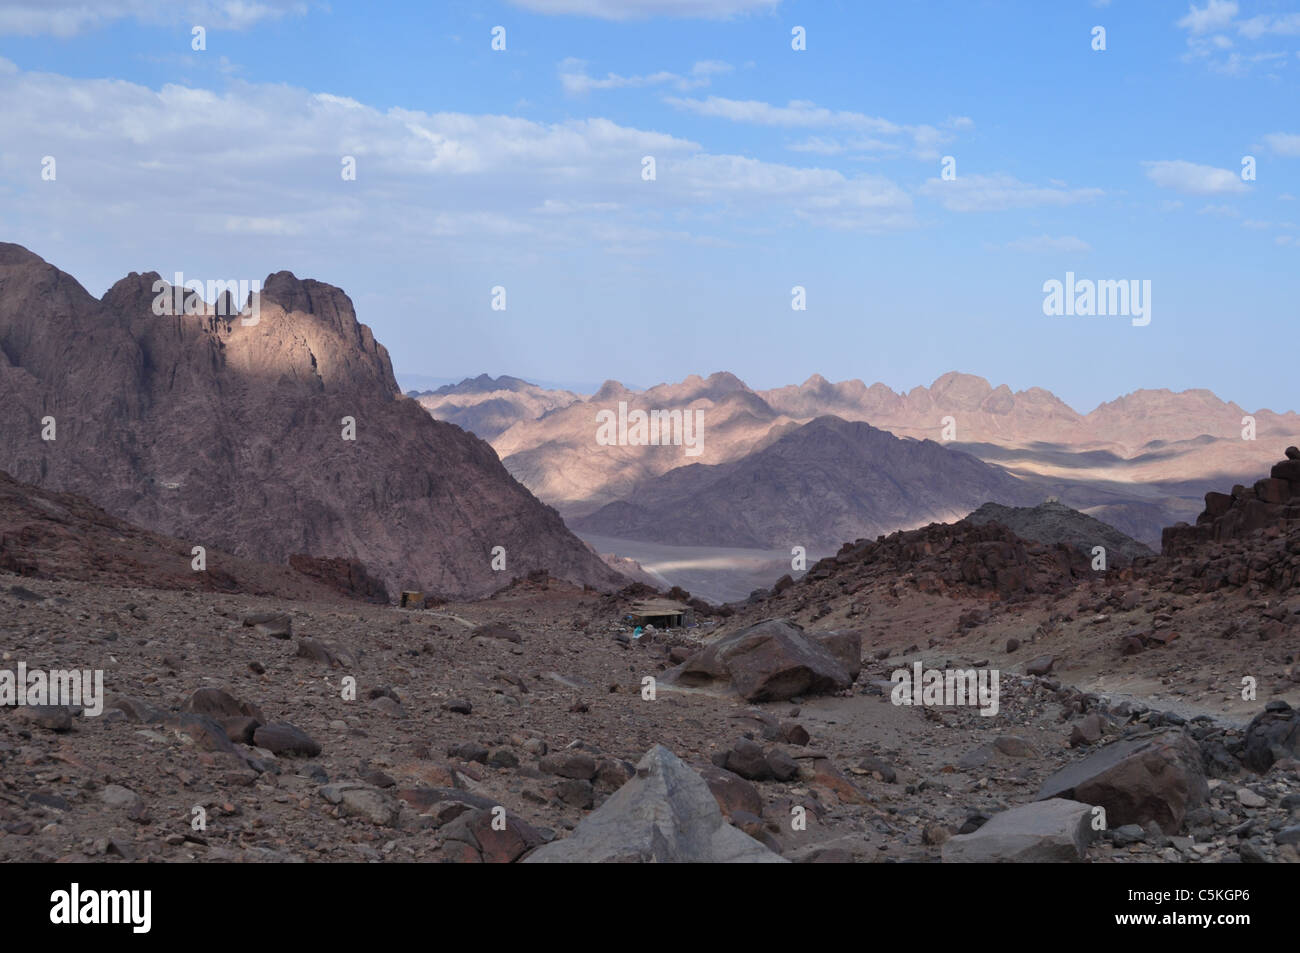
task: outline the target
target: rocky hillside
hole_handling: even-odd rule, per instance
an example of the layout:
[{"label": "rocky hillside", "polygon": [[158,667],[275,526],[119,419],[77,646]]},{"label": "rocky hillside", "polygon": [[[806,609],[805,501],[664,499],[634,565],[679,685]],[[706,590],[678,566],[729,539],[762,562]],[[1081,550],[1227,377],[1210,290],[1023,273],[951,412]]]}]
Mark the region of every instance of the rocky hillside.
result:
[{"label": "rocky hillside", "polygon": [[1136,558],[1153,554],[1149,548],[1103,522],[1055,501],[1049,501],[1033,507],[1010,507],[994,503],[986,503],[966,518],[968,522],[978,525],[995,522],[1007,527],[1024,539],[1045,543],[1063,543],[1077,550],[1091,560],[1094,547],[1104,547],[1107,566],[1119,567],[1129,564]]},{"label": "rocky hillside", "polygon": [[687,465],[642,484],[627,498],[570,522],[581,532],[675,544],[775,548],[802,545],[808,550],[830,551],[846,538],[874,537],[897,529],[956,519],[990,498],[1010,503],[1037,502],[1041,497],[1033,488],[971,456],[930,441],[904,440],[864,423],[824,417],[789,431],[763,448],[736,461],[711,466]]},{"label": "rocky hillside", "polygon": [[[130,274],[97,300],[70,277],[18,245],[0,245],[0,396],[8,410],[0,438],[0,466],[22,481],[84,495],[105,510],[148,529],[253,559],[283,564],[293,554],[357,560],[391,589],[418,588],[449,595],[482,595],[537,567],[580,582],[609,587],[621,579],[565,528],[558,515],[510,477],[488,444],[456,427],[436,421],[413,401],[400,395],[386,350],[357,319],[350,298],[336,287],[281,271],[265,279],[257,323],[210,313],[169,316],[153,314],[155,274]],[[491,569],[492,550],[505,548],[506,573]]]},{"label": "rocky hillside", "polygon": [[953,524],[932,524],[920,529],[898,532],[877,540],[862,539],[843,545],[837,554],[814,563],[796,584],[788,574],[776,582],[771,591],[757,592],[752,599],[760,603],[764,614],[788,614],[788,604],[824,607],[827,613],[854,604],[853,594],[873,584],[894,591],[910,589],[926,593],[1013,601],[1031,595],[1067,592],[1080,581],[1090,577],[1090,564],[1079,551],[1062,543],[1044,544],[1023,539],[1002,525],[960,521]]},{"label": "rocky hillside", "polygon": [[[1291,613],[1290,641],[1219,638],[1225,618],[1247,611],[1254,599],[1174,596],[1085,579],[1062,600],[1050,591],[994,609],[989,590],[943,595],[896,584],[887,572],[814,624],[821,603],[793,597],[783,603],[799,623],[728,621],[737,634],[699,640],[700,631],[633,635],[622,621],[630,601],[559,583],[512,585],[492,599],[412,611],[354,603],[297,603],[220,593],[137,592],[82,583],[24,579],[0,588],[9,651],[35,668],[59,668],[72,659],[105,671],[105,711],[91,717],[57,706],[0,708],[0,862],[514,862],[522,860],[773,860],[741,833],[789,861],[843,863],[1079,860],[1106,863],[1299,862],[1300,680],[1292,661],[1300,614]],[[961,704],[891,705],[891,672],[916,666],[1000,672],[995,716]],[[667,672],[679,665],[698,674],[711,657],[725,664],[725,678],[676,690]],[[1138,626],[1180,638],[1124,656],[1111,646]],[[1002,527],[984,526],[957,543],[967,554],[1012,544]],[[1259,676],[1259,700],[1241,699],[1240,672]],[[354,675],[363,690],[354,701],[339,697],[340,677]],[[1088,804],[1106,807],[1108,830],[1091,830]],[[646,674],[659,675],[656,702],[642,698]],[[190,826],[196,804],[207,811],[202,831]],[[807,814],[805,827],[790,824],[795,807]],[[274,630],[256,621],[284,615]],[[916,543],[943,545],[935,533]]]},{"label": "rocky hillside", "polygon": [[1220,589],[1246,587],[1257,593],[1288,592],[1300,584],[1300,448],[1287,447],[1286,458],[1273,466],[1268,476],[1249,486],[1238,484],[1229,493],[1207,492],[1204,509],[1193,526],[1183,523],[1165,529],[1162,542],[1163,558],[1153,566],[1176,591],[1213,592]]},{"label": "rocky hillside", "polygon": [[50,491],[17,481],[0,471],[0,571],[31,579],[79,581],[117,587],[233,593],[299,600],[327,600],[343,595],[368,601],[387,602],[386,594],[357,565],[299,556],[292,559],[302,569],[254,562],[214,549],[204,550],[202,569],[196,569],[193,548],[188,542],[152,533],[110,515],[80,496]]}]

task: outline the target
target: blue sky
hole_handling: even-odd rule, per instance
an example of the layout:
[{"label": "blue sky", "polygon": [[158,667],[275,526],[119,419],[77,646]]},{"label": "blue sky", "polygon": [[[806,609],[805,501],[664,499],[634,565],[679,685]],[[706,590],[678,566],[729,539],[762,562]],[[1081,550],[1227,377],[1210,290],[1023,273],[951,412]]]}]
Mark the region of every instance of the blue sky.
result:
[{"label": "blue sky", "polygon": [[[550,380],[656,382],[729,369],[757,388],[802,381],[813,373],[909,388],[958,369],[1015,387],[1046,386],[1081,411],[1140,387],[1207,387],[1249,409],[1294,410],[1300,294],[1300,4],[1263,0],[868,3],[755,0],[545,0],[425,3],[0,0],[0,238],[24,244],[99,293],[130,270],[249,280],[283,268],[344,287],[403,373],[457,378],[484,372]],[[1042,284],[1070,270],[1081,278],[1151,280],[1151,324],[1135,328],[1125,316],[1045,317]],[[792,286],[807,288],[807,311],[790,309]],[[357,158],[355,182],[339,175],[343,155]],[[506,311],[490,309],[493,286],[506,287]],[[805,27],[807,50],[791,50],[792,27]],[[206,27],[206,50],[191,49],[193,25]],[[940,179],[941,157],[955,158],[956,180]],[[656,157],[656,180],[641,179],[644,155]],[[505,27],[506,51],[491,50],[493,27]],[[41,180],[43,157],[56,158],[56,180]],[[1106,28],[1106,51],[1092,50],[1094,26]],[[1256,158],[1256,180],[1239,176],[1246,155]]]}]

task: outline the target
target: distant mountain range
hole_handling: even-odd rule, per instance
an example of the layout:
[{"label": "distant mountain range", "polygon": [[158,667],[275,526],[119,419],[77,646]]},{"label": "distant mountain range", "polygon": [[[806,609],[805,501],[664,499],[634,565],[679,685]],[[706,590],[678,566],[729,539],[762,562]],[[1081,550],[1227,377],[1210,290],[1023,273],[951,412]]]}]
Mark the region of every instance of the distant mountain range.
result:
[{"label": "distant mountain range", "polygon": [[[977,456],[1021,472],[1065,478],[1139,483],[1201,481],[1221,473],[1246,478],[1271,459],[1275,442],[1300,435],[1300,415],[1263,409],[1250,412],[1201,388],[1175,393],[1166,389],[1140,390],[1100,405],[1088,414],[1079,414],[1046,389],[1034,388],[1014,393],[1004,385],[994,388],[983,378],[953,372],[938,378],[929,388],[917,387],[903,395],[877,383],[868,388],[858,380],[833,384],[816,375],[802,385],[758,392],[775,410],[799,418],[828,412],[850,419],[862,419],[902,436],[937,438],[942,432],[944,417],[952,416],[957,433],[952,443],[970,448]],[[1243,417],[1253,415],[1256,440],[1242,439]]]},{"label": "distant mountain range", "polygon": [[486,440],[491,440],[518,421],[536,419],[551,411],[565,407],[580,400],[580,395],[566,390],[547,389],[510,376],[492,378],[485,374],[430,391],[409,394],[437,419],[458,425]]},{"label": "distant mountain range", "polygon": [[840,543],[935,522],[956,521],[988,500],[1029,505],[1042,501],[1038,490],[966,453],[950,450],[935,442],[900,438],[866,424],[827,416],[793,428],[760,449],[725,464],[683,466],[641,483],[625,500],[610,503],[591,514],[569,521],[580,532],[684,545],[772,548],[801,545],[810,551],[834,550]]},{"label": "distant mountain range", "polygon": [[[716,543],[835,532],[798,499],[773,500],[769,527],[745,526],[720,514],[712,520],[663,519],[664,511],[701,513],[689,500],[707,482],[724,488],[742,468],[716,472],[708,469],[756,456],[750,479],[776,478],[768,457],[756,460],[769,446],[823,416],[864,423],[899,437],[937,441],[945,451],[966,453],[1021,481],[1029,496],[973,499],[960,487],[947,484],[910,510],[902,493],[888,505],[881,496],[853,497],[858,461],[837,443],[809,438],[805,444],[807,472],[820,473],[823,484],[843,487],[842,502],[856,513],[844,526],[892,530],[920,524],[937,512],[953,512],[985,502],[1039,503],[1051,495],[1151,545],[1159,541],[1161,528],[1197,514],[1205,490],[1234,479],[1248,480],[1270,461],[1273,446],[1300,441],[1300,415],[1261,410],[1252,413],[1255,441],[1241,438],[1247,411],[1206,391],[1138,390],[1081,415],[1044,388],[1014,391],[969,374],[950,373],[905,393],[855,380],[833,383],[817,375],[802,384],[755,392],[733,374],[721,372],[637,391],[608,380],[594,396],[575,399],[565,391],[544,411],[545,393],[532,388],[491,420],[492,442],[509,471],[586,533],[653,533],[639,538],[680,545],[706,538],[705,525],[721,532]],[[616,409],[621,402],[631,411],[703,410],[703,438],[699,456],[687,457],[680,446],[601,445],[595,438],[598,412]],[[504,394],[516,385],[474,379],[462,386]],[[829,433],[823,424],[813,437]]]}]

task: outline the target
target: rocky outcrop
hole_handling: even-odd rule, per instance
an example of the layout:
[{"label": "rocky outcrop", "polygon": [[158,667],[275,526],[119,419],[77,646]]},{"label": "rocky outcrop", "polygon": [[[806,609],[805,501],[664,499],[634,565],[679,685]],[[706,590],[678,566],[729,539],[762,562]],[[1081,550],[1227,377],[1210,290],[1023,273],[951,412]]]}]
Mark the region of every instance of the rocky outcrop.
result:
[{"label": "rocky outcrop", "polygon": [[743,699],[752,702],[780,701],[798,696],[834,693],[852,685],[860,669],[861,640],[858,633],[809,633],[785,619],[769,619],[721,637],[665,674],[663,680],[670,685],[698,686],[727,681]]},{"label": "rocky outcrop", "polygon": [[972,833],[953,836],[942,843],[941,854],[944,863],[1030,863],[1077,862],[1084,859],[1087,847],[1095,835],[1091,822],[1094,809],[1088,804],[1061,798],[1052,798],[998,813]]},{"label": "rocky outcrop", "polygon": [[1101,546],[1105,551],[1107,567],[1124,567],[1138,557],[1153,555],[1149,548],[1102,521],[1057,502],[1049,501],[1032,507],[1010,507],[995,503],[986,503],[966,517],[967,522],[977,525],[995,522],[1008,528],[1021,538],[1047,544],[1064,543],[1091,560],[1095,547]]},{"label": "rocky outcrop", "polygon": [[718,803],[705,780],[662,745],[656,745],[638,763],[635,776],[618,789],[603,805],[584,819],[570,836],[539,848],[525,858],[524,863],[607,862],[707,863],[778,863],[784,860],[766,846],[724,821]]},{"label": "rocky outcrop", "polygon": [[1087,559],[1077,550],[1062,543],[1044,544],[1025,540],[998,523],[979,525],[964,520],[951,524],[935,524],[916,530],[900,532],[872,541],[863,539],[842,545],[837,555],[818,560],[795,585],[777,585],[767,597],[781,601],[810,602],[838,599],[844,591],[881,581],[930,593],[958,596],[979,595],[1007,598],[1068,591],[1081,580],[1095,576]]},{"label": "rocky outcrop", "polygon": [[407,588],[460,596],[486,595],[510,578],[491,567],[494,547],[503,547],[511,576],[541,567],[578,582],[613,588],[621,579],[506,472],[490,446],[457,427],[436,421],[398,390],[387,351],[356,318],[350,298],[337,287],[278,271],[263,283],[258,317],[216,314],[206,305],[196,314],[156,315],[153,308],[158,274],[130,274],[97,301],[70,277],[17,245],[0,245],[0,398],[6,406],[7,424],[0,436],[0,465],[21,481],[84,495],[107,511],[157,532],[281,565],[293,554],[357,562],[390,591]]},{"label": "rocky outcrop", "polygon": [[1069,798],[1105,808],[1107,827],[1155,821],[1166,834],[1180,830],[1188,811],[1205,803],[1209,794],[1199,746],[1183,729],[1164,729],[1110,744],[1060,770],[1047,779],[1038,793],[1038,800]]},{"label": "rocky outcrop", "polygon": [[1272,467],[1269,477],[1258,480],[1250,487],[1239,484],[1233,487],[1230,493],[1210,492],[1205,495],[1205,507],[1193,526],[1182,524],[1166,528],[1162,536],[1162,552],[1169,557],[1193,554],[1206,544],[1246,538],[1261,530],[1275,529],[1284,532],[1300,520],[1300,449],[1288,447],[1286,458]]},{"label": "rocky outcrop", "polygon": [[1250,722],[1245,731],[1242,759],[1247,767],[1261,773],[1268,771],[1276,761],[1286,758],[1300,758],[1300,713],[1283,700],[1276,700],[1269,703],[1264,710]]},{"label": "rocky outcrop", "polygon": [[1205,509],[1198,517],[1195,525],[1181,523],[1163,530],[1162,552],[1166,559],[1153,568],[1176,591],[1208,591],[1252,585],[1257,588],[1286,591],[1300,584],[1300,450],[1289,446],[1286,459],[1273,466],[1269,477],[1257,481],[1253,486],[1235,485],[1230,493],[1207,492]]}]

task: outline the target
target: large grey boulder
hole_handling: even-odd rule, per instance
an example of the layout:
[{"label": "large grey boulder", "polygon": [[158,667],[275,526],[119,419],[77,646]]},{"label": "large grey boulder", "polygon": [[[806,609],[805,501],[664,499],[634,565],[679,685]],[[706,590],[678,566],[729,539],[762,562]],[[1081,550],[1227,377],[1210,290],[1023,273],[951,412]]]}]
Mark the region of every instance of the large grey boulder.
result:
[{"label": "large grey boulder", "polygon": [[973,833],[953,836],[943,843],[941,854],[944,863],[1033,863],[1081,861],[1094,834],[1091,824],[1093,808],[1087,804],[1071,800],[1055,798],[1029,804],[997,814]]},{"label": "large grey boulder", "polygon": [[1141,734],[1134,738],[1109,744],[1058,771],[1046,779],[1036,799],[1069,798],[1105,808],[1107,825],[1111,827],[1155,821],[1167,835],[1180,829],[1188,811],[1204,803],[1208,797],[1208,785],[1204,774],[1199,745],[1181,729],[1175,728]]},{"label": "large grey boulder", "polygon": [[635,775],[580,824],[570,836],[537,849],[522,861],[526,863],[656,862],[738,863],[742,862],[777,863],[786,861],[761,843],[724,821],[714,796],[705,780],[662,745],[656,745],[638,763]]},{"label": "large grey boulder", "polygon": [[376,825],[392,827],[397,824],[400,813],[400,803],[372,786],[359,782],[344,781],[320,787],[320,793],[329,803],[339,806],[340,812],[346,815],[365,818]]},{"label": "large grey boulder", "polygon": [[1267,772],[1275,761],[1289,757],[1293,758],[1300,757],[1300,711],[1293,709],[1284,701],[1278,700],[1269,703],[1265,711],[1256,716],[1249,724],[1244,734],[1244,752],[1243,759],[1247,767],[1259,773]]},{"label": "large grey boulder", "polygon": [[850,687],[860,671],[861,634],[855,632],[811,634],[785,619],[768,619],[716,640],[675,668],[665,673],[664,680],[670,684],[696,686],[727,680],[742,697],[751,702],[779,701],[802,695],[828,694]]}]

